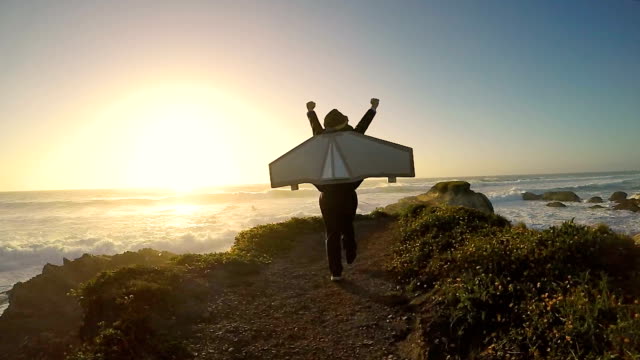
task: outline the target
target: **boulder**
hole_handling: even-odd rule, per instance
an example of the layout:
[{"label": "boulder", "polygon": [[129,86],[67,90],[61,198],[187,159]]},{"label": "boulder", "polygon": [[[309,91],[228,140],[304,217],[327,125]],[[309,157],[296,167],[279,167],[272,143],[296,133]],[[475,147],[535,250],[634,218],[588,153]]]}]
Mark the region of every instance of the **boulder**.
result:
[{"label": "boulder", "polygon": [[401,213],[405,209],[414,204],[423,204],[429,206],[445,205],[460,206],[476,209],[488,213],[493,213],[494,211],[492,204],[484,194],[475,192],[470,189],[470,183],[463,181],[449,181],[435,184],[428,192],[420,195],[404,198],[399,201],[384,208],[384,211],[390,213]]},{"label": "boulder", "polygon": [[546,206],[551,207],[557,207],[562,208],[567,207],[566,205],[561,202],[555,201],[556,202],[551,202],[546,204]]},{"label": "boulder", "polygon": [[632,199],[640,200],[640,193],[636,194],[630,197]]},{"label": "boulder", "polygon": [[617,202],[622,201],[627,199],[628,194],[625,192],[619,191],[617,191],[613,193],[609,198],[610,201],[615,201]]},{"label": "boulder", "polygon": [[540,195],[533,193],[529,192],[525,192],[523,193],[522,194],[522,199],[525,200],[542,200],[542,195]]},{"label": "boulder", "polygon": [[637,234],[632,238],[636,241],[636,243],[640,243],[640,233],[639,233]]},{"label": "boulder", "polygon": [[602,209],[606,207],[599,205],[594,205],[589,207],[591,209]]},{"label": "boulder", "polygon": [[640,205],[639,207],[635,200],[625,200],[627,199],[620,201],[612,208],[615,210],[626,210],[635,212],[639,212],[640,210]]},{"label": "boulder", "polygon": [[582,201],[581,200],[574,192],[570,191],[559,191],[555,192],[545,192],[542,197],[544,199],[542,200],[553,201],[578,202]]},{"label": "boulder", "polygon": [[601,197],[595,196],[597,197],[592,197],[586,202],[591,203],[603,203],[603,199]]}]

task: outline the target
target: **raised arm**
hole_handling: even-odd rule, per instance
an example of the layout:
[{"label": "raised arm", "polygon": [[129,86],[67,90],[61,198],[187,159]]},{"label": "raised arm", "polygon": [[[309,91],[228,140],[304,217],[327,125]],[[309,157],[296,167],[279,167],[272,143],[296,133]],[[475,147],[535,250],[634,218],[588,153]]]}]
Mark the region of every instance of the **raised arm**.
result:
[{"label": "raised arm", "polygon": [[306,105],[308,111],[307,112],[307,116],[314,136],[319,134],[323,132],[323,129],[320,123],[314,110],[315,106],[315,102],[311,101],[309,101]]},{"label": "raised arm", "polygon": [[367,111],[363,117],[357,125],[354,130],[357,132],[364,134],[368,128],[374,117],[376,113],[377,108],[379,104],[379,100],[375,98],[371,98],[371,108]]}]

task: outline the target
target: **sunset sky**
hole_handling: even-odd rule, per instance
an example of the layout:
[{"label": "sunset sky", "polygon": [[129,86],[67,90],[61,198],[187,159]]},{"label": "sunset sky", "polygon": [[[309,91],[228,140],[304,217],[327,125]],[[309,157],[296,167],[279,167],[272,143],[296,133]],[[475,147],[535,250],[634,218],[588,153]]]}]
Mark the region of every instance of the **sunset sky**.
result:
[{"label": "sunset sky", "polygon": [[333,108],[341,109],[354,125],[368,108],[370,97],[380,98],[380,108],[367,134],[414,148],[417,177],[427,177],[626,170],[640,170],[640,0],[498,1],[94,1],[72,1],[2,1],[0,5],[0,191],[55,189],[150,187],[189,188],[220,185],[268,182],[268,163],[311,136],[304,103],[314,99],[320,118]]}]

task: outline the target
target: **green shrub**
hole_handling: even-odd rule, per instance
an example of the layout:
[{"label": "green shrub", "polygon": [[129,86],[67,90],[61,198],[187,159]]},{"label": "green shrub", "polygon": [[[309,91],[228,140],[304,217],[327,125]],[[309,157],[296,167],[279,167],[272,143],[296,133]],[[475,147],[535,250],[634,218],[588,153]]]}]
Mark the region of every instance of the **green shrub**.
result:
[{"label": "green shrub", "polygon": [[638,302],[640,248],[628,237],[616,234],[606,227],[591,228],[568,222],[544,231],[534,231],[521,226],[512,227],[501,217],[460,208],[414,210],[400,219],[400,238],[390,267],[412,291],[428,294],[430,303],[422,305],[422,330],[429,358],[538,359],[640,358],[640,309]]},{"label": "green shrub", "polygon": [[230,250],[230,254],[242,256],[263,261],[269,261],[274,257],[284,253],[291,249],[299,236],[308,233],[323,231],[323,220],[319,217],[308,217],[306,218],[293,218],[287,221],[273,224],[260,225],[247,230],[242,231],[236,236],[234,244]]},{"label": "green shrub", "polygon": [[409,208],[405,214],[400,219],[400,240],[394,252],[394,258],[390,268],[399,275],[400,280],[408,282],[411,288],[430,288],[433,284],[433,274],[425,270],[436,255],[445,254],[461,245],[465,244],[467,239],[474,234],[494,231],[509,226],[509,222],[502,217],[462,207],[426,207],[422,205],[417,205]]},{"label": "green shrub", "polygon": [[102,273],[75,292],[83,309],[84,319],[80,334],[85,343],[84,347],[73,355],[77,358],[89,354],[99,359],[146,358],[171,359],[186,358],[187,351],[179,345],[181,322],[189,322],[200,317],[207,299],[207,286],[202,280],[195,278],[186,272],[184,268],[175,266],[157,267],[149,267],[135,266]]},{"label": "green shrub", "polygon": [[[229,252],[233,256],[239,256],[256,261],[268,262],[274,257],[288,252],[295,244],[299,237],[306,234],[320,232],[324,230],[324,224],[322,217],[293,218],[284,222],[261,225],[242,231],[236,236],[234,244]],[[375,210],[369,214],[356,214],[355,221],[375,220],[385,218],[391,218],[391,216],[380,210]]]},{"label": "green shrub", "polygon": [[259,258],[251,257],[250,254],[242,253],[219,252],[215,253],[195,254],[191,253],[179,255],[172,259],[172,263],[179,266],[183,266],[198,273],[205,274],[218,269],[224,269],[226,273],[238,275],[246,275],[257,272],[266,260],[264,256],[260,256]]}]

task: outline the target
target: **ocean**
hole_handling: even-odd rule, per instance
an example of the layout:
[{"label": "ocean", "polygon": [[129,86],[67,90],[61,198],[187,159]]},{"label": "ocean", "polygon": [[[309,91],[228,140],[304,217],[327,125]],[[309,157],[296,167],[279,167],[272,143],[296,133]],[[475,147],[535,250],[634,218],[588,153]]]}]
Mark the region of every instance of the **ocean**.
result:
[{"label": "ocean", "polygon": [[[7,299],[3,292],[19,281],[24,281],[40,273],[45,263],[62,264],[62,258],[75,259],[84,253],[97,254],[113,254],[147,247],[175,252],[215,252],[229,249],[236,234],[240,231],[257,225],[287,220],[292,217],[319,215],[318,192],[312,186],[301,186],[301,190],[271,189],[267,184],[219,188],[195,193],[183,194],[161,190],[91,190],[12,192],[0,193],[0,313],[7,307]],[[606,200],[614,191],[624,191],[631,195],[640,193],[640,171],[630,172],[504,176],[431,179],[427,178],[401,179],[396,184],[389,184],[383,179],[367,179],[359,189],[359,213],[367,213],[405,197],[424,193],[437,181],[462,180],[470,182],[472,190],[484,193],[492,202],[497,213],[516,223],[521,222],[532,228],[541,229],[572,219],[577,223],[590,224],[605,223],[618,232],[632,235],[640,232],[640,214],[627,211],[593,210],[584,201],[593,196],[601,196],[609,206]],[[556,190],[571,190],[584,199],[582,203],[566,203],[567,208],[549,208],[541,201],[523,201],[520,194],[525,191],[539,193]]]}]

